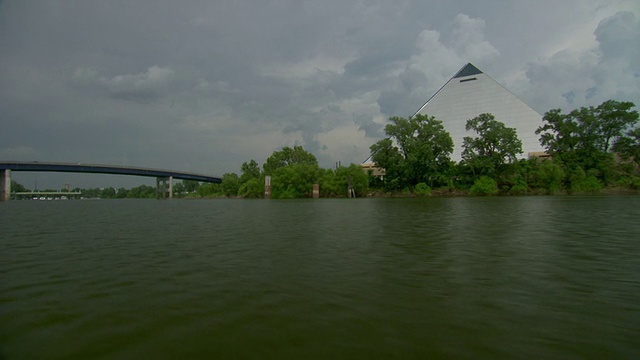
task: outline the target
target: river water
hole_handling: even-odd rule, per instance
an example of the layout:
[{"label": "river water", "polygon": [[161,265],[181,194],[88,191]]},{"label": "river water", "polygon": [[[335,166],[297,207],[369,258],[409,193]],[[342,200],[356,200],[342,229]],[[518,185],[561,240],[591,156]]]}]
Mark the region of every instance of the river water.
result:
[{"label": "river water", "polygon": [[170,200],[16,201],[0,204],[0,358],[19,359],[142,358],[487,358],[640,358],[640,196],[560,197],[503,197],[471,198],[274,200]]}]

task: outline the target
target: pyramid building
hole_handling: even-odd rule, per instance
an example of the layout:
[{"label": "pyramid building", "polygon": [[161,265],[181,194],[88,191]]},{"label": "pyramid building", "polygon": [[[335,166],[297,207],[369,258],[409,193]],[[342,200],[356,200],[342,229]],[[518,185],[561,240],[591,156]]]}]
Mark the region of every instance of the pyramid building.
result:
[{"label": "pyramid building", "polygon": [[424,104],[414,115],[425,114],[442,121],[445,128],[450,134],[454,142],[455,147],[452,156],[452,160],[457,161],[461,159],[463,140],[465,136],[477,137],[476,133],[472,131],[465,131],[466,121],[484,113],[492,113],[496,120],[502,122],[508,127],[515,128],[518,137],[522,142],[523,153],[520,157],[526,157],[532,153],[538,153],[543,151],[539,141],[539,136],[535,134],[536,129],[543,125],[542,116],[497,82],[469,62],[459,71]]}]

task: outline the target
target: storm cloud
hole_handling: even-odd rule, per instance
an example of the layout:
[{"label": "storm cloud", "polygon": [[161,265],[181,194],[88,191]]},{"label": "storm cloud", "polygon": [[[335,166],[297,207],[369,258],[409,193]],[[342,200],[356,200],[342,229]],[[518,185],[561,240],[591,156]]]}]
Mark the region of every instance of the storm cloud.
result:
[{"label": "storm cloud", "polygon": [[[464,64],[472,62],[541,113],[556,107],[565,109],[598,104],[609,98],[640,102],[640,12],[637,2],[594,0],[485,2],[459,0],[443,2],[399,1],[304,1],[282,0],[254,2],[220,1],[93,1],[0,1],[0,125],[2,129],[0,159],[100,163],[165,168],[221,175],[226,172],[238,172],[242,162],[254,159],[261,164],[272,152],[285,146],[302,145],[317,156],[322,166],[363,161],[369,154],[369,146],[384,136],[382,130],[389,116],[410,116]],[[124,179],[82,178],[67,180],[79,186],[111,185]],[[52,187],[59,187],[59,177],[51,176]]]}]

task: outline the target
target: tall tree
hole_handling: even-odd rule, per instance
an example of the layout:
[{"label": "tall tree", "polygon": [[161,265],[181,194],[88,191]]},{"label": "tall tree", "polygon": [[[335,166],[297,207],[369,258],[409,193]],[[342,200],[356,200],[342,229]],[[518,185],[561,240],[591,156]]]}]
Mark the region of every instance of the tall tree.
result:
[{"label": "tall tree", "polygon": [[546,150],[548,154],[559,160],[565,160],[564,157],[574,153],[578,147],[579,141],[579,124],[571,117],[567,114],[563,114],[560,109],[552,109],[544,114],[543,119],[546,124],[540,127],[536,130],[536,134],[540,135],[539,141]]},{"label": "tall tree", "polygon": [[628,131],[626,135],[622,137],[617,140],[613,147],[614,151],[618,152],[622,158],[628,160],[633,160],[640,167],[640,128],[635,128],[635,129]]},{"label": "tall tree", "polygon": [[442,185],[440,175],[451,166],[450,156],[453,150],[453,141],[440,120],[425,114],[419,114],[411,118],[394,117],[390,118],[391,124],[386,125],[385,132],[388,137],[379,141],[371,146],[372,160],[379,166],[385,169],[385,182],[388,188],[398,188],[416,185],[421,182],[425,182],[432,186]]},{"label": "tall tree", "polygon": [[11,188],[12,192],[25,192],[29,191],[29,190],[25,188],[22,184],[20,184],[13,180],[11,180]]},{"label": "tall tree", "polygon": [[563,114],[560,109],[555,109],[545,113],[543,120],[545,124],[537,129],[536,133],[540,135],[540,142],[555,159],[570,167],[580,166],[585,169],[598,168],[603,162],[607,162],[607,154],[611,149],[612,145],[624,137],[624,133],[635,125],[638,121],[638,112],[630,109],[636,106],[631,102],[621,102],[613,100],[609,100],[596,107],[584,107],[574,110],[567,114]]},{"label": "tall tree", "polygon": [[475,131],[478,135],[477,137],[464,137],[462,157],[463,161],[469,165],[476,175],[484,175],[495,178],[502,176],[509,165],[515,163],[518,155],[522,153],[522,142],[518,139],[516,129],[507,127],[504,123],[496,120],[492,114],[486,113],[468,120],[465,127],[467,131],[471,130]]},{"label": "tall tree", "polygon": [[253,159],[248,162],[244,162],[241,166],[241,171],[242,173],[239,179],[240,185],[238,191],[238,195],[247,198],[261,198],[264,194],[264,181],[262,177],[260,168],[257,162]]},{"label": "tall tree", "polygon": [[184,193],[186,193],[184,181],[174,184],[172,188],[174,198],[175,197],[180,197],[184,195]]},{"label": "tall tree", "polygon": [[630,109],[635,108],[635,104],[631,102],[621,102],[613,100],[607,100],[595,109],[595,116],[598,120],[599,128],[599,133],[601,141],[599,143],[602,151],[607,152],[610,150],[610,146],[619,138],[623,136],[624,132],[637,123],[639,118],[638,112]]},{"label": "tall tree", "polygon": [[388,189],[395,189],[400,188],[403,179],[402,174],[403,158],[398,149],[390,138],[385,138],[370,146],[370,150],[372,154],[371,159],[377,166],[384,169],[383,184]]},{"label": "tall tree", "polygon": [[369,178],[359,165],[351,164],[347,167],[341,166],[334,170],[328,169],[322,172],[320,182],[320,191],[322,196],[331,196],[344,197],[348,196],[348,190],[349,180],[351,182],[352,187],[358,196],[361,196],[364,192],[368,190],[369,184]]},{"label": "tall tree", "polygon": [[272,198],[289,198],[312,197],[313,184],[317,183],[320,175],[321,170],[316,164],[298,163],[277,168],[273,173],[272,182]]},{"label": "tall tree", "polygon": [[238,191],[238,195],[247,198],[260,198],[264,196],[265,189],[264,186],[264,182],[257,178],[252,178],[241,184]]},{"label": "tall tree", "polygon": [[295,164],[318,165],[316,157],[312,154],[308,152],[301,146],[294,146],[293,148],[285,147],[282,150],[273,152],[271,156],[268,158],[263,166],[264,171],[266,175],[271,175],[276,169]]},{"label": "tall tree", "polygon": [[[157,196],[157,191],[155,187],[146,185],[140,185],[140,186],[130,189],[127,193],[127,197],[130,198],[153,198]],[[83,191],[83,196],[85,196],[84,192]]]},{"label": "tall tree", "polygon": [[241,166],[241,170],[242,174],[241,173],[240,179],[241,185],[252,179],[259,179],[261,174],[259,166],[256,161],[252,159],[248,162],[244,162]]},{"label": "tall tree", "polygon": [[200,185],[201,184],[197,181],[191,180],[183,180],[182,183],[184,187],[184,191],[188,192],[186,193],[191,193],[196,191]]},{"label": "tall tree", "polygon": [[237,196],[240,185],[240,181],[238,175],[234,173],[225,173],[222,177],[222,181],[220,185],[222,191],[225,196]]}]

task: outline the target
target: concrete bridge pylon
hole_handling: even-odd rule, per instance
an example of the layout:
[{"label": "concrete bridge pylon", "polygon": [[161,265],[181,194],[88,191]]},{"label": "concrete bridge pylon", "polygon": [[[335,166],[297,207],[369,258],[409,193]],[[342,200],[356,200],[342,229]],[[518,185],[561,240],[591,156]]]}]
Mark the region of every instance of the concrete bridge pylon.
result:
[{"label": "concrete bridge pylon", "polygon": [[[158,198],[166,199],[167,197],[172,200],[173,196],[173,189],[172,185],[173,181],[173,175],[168,177],[160,177],[156,178],[156,189]],[[166,195],[168,191],[168,196]]]},{"label": "concrete bridge pylon", "polygon": [[11,169],[0,169],[0,201],[9,201],[11,196]]}]

